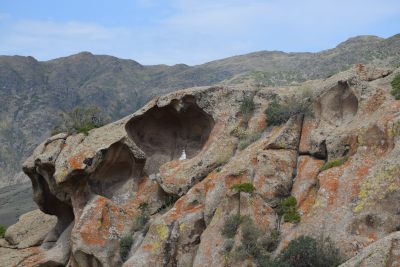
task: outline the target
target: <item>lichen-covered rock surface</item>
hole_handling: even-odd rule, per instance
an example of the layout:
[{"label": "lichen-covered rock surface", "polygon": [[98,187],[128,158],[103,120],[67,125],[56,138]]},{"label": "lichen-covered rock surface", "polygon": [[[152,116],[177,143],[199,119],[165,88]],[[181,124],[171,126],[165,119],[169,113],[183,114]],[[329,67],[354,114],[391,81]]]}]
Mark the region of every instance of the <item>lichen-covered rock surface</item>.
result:
[{"label": "lichen-covered rock surface", "polygon": [[[182,266],[254,266],[258,263],[249,258],[237,259],[227,252],[227,243],[239,248],[243,229],[241,225],[235,237],[228,242],[221,229],[228,218],[237,213],[240,205],[241,215],[252,220],[260,238],[280,230],[280,238],[269,257],[274,257],[287,246],[291,240],[303,234],[317,238],[329,238],[339,247],[344,259],[350,260],[342,266],[399,266],[398,231],[400,227],[400,103],[390,95],[390,82],[399,71],[359,65],[354,68],[323,80],[310,81],[302,85],[282,88],[244,86],[191,88],[156,98],[135,113],[118,121],[90,131],[88,135],[80,134],[73,135],[59,134],[43,142],[25,162],[22,168],[32,181],[35,201],[43,212],[57,217],[57,222],[45,237],[35,238],[35,242],[15,241],[9,233],[0,243],[0,266],[7,266]],[[274,99],[285,101],[293,97],[300,99],[306,97],[313,109],[313,115],[297,115],[278,127],[270,125],[263,112]],[[289,195],[296,197],[300,223],[282,219],[277,211],[277,202]],[[253,183],[255,192],[237,194],[230,188],[237,183]],[[250,99],[254,104],[254,109],[247,110],[242,107]],[[335,161],[343,163],[330,168],[324,166]],[[29,232],[19,236],[33,236]]]}]

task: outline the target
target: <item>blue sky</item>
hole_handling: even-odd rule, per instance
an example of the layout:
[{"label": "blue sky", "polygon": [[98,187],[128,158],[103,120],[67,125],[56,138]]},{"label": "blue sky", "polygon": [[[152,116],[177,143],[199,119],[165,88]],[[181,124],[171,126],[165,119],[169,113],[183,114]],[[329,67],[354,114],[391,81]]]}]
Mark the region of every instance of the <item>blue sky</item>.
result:
[{"label": "blue sky", "polygon": [[0,0],[0,55],[30,55],[40,60],[46,60],[69,55],[82,51],[89,51],[95,54],[104,54],[133,59],[143,64],[171,64],[184,63],[193,65],[230,56],[263,50],[302,51],[318,51],[334,47],[351,36],[368,34],[388,37],[400,32],[400,0],[303,0],[229,0],[108,0]]}]

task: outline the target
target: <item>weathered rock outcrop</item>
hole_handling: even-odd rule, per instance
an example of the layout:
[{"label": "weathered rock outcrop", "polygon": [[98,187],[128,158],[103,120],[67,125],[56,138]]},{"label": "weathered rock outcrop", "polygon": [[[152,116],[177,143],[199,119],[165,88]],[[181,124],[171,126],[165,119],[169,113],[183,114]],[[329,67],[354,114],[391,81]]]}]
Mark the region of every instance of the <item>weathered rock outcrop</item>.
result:
[{"label": "weathered rock outcrop", "polygon": [[[285,247],[291,239],[301,235],[329,238],[339,245],[346,258],[353,257],[365,247],[399,229],[400,215],[398,205],[400,198],[400,103],[389,94],[390,71],[367,66],[358,67],[323,80],[306,83],[313,91],[312,101],[314,109],[314,117],[294,116],[285,125],[272,127],[267,125],[264,110],[273,99],[300,95],[299,87],[278,88],[210,87],[187,89],[154,99],[136,113],[101,128],[91,130],[87,136],[80,134],[69,136],[62,134],[50,138],[40,145],[25,163],[23,169],[31,179],[34,191],[34,199],[42,211],[57,217],[57,223],[39,247],[31,247],[24,250],[7,249],[21,256],[10,265],[24,266],[53,266],[58,264],[72,266],[223,266],[228,263],[234,266],[241,266],[252,262],[229,261],[222,252],[225,240],[220,231],[225,219],[237,211],[236,195],[231,190],[232,185],[243,182],[252,182],[256,189],[252,195],[243,193],[240,199],[241,213],[251,218],[264,236],[277,229],[281,230],[281,239],[274,256]],[[276,211],[277,199],[290,194],[296,198],[301,221],[296,224],[281,221]],[[120,239],[130,235],[134,239],[125,263],[120,258]],[[248,120],[240,107],[243,100],[253,98],[254,112]],[[327,161],[338,158],[348,159],[342,165],[321,171],[321,167]],[[357,266],[351,262],[363,262],[365,254],[360,254],[343,266]],[[246,146],[242,144],[245,137],[251,140]]]},{"label": "weathered rock outcrop", "polygon": [[5,238],[8,243],[19,248],[24,248],[31,247],[36,245],[40,245],[49,232],[57,223],[57,219],[53,216],[45,214],[39,210],[35,210],[25,214],[20,217],[18,222],[8,228],[5,234]]}]

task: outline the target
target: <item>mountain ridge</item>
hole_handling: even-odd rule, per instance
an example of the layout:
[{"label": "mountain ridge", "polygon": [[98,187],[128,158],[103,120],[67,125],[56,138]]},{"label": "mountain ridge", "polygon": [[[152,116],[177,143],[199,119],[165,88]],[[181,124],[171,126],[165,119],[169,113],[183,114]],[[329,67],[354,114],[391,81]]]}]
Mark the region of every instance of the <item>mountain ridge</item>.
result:
[{"label": "mountain ridge", "polygon": [[62,111],[68,111],[77,106],[96,105],[103,109],[113,121],[134,112],[154,96],[189,87],[218,84],[225,85],[242,83],[270,85],[283,85],[294,84],[312,79],[322,79],[349,68],[356,63],[400,66],[400,34],[385,39],[377,37],[365,36],[350,38],[334,48],[315,53],[305,52],[260,51],[213,61],[200,65],[190,66],[183,64],[169,65],[143,65],[131,59],[122,59],[106,55],[94,55],[89,52],[83,52],[69,56],[41,62],[30,56],[0,56],[0,104],[2,108],[0,114],[0,186],[15,184],[14,174],[19,171],[22,162],[44,138],[48,136],[59,119],[58,114]]}]

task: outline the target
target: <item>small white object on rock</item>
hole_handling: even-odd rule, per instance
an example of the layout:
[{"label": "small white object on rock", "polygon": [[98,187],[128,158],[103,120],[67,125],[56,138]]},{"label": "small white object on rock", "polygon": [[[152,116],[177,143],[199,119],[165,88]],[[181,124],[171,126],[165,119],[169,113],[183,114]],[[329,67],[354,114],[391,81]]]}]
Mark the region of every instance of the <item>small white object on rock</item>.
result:
[{"label": "small white object on rock", "polygon": [[183,148],[182,154],[179,159],[180,160],[185,160],[186,158],[186,154],[184,149]]}]

